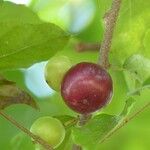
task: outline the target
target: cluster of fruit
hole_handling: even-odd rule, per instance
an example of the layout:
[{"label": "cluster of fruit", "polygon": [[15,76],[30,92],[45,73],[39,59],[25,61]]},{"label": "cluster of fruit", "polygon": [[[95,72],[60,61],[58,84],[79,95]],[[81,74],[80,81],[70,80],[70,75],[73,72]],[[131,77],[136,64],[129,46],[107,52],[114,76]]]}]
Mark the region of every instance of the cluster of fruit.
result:
[{"label": "cluster of fruit", "polygon": [[[68,57],[64,56],[58,56],[50,59],[47,64],[45,68],[45,77],[46,81],[50,87],[56,91],[60,91],[63,99],[67,106],[76,112],[80,113],[81,114],[89,114],[98,110],[107,104],[111,100],[113,88],[112,85],[112,81],[111,77],[107,71],[100,66],[100,65],[88,62],[82,62],[75,65],[72,65]],[[62,142],[65,136],[65,129],[61,122],[58,119],[50,117],[44,117],[40,118],[34,122],[31,128],[31,132],[32,132],[36,135],[40,136],[42,138],[47,142],[54,148],[58,147]],[[39,145],[38,148],[40,147]]]}]

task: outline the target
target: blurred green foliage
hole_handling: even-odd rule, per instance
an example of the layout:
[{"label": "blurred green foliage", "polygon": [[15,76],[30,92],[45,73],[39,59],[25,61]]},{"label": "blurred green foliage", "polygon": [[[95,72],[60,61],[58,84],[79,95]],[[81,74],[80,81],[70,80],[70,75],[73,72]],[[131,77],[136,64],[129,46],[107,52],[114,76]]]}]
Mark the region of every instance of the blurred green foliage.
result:
[{"label": "blurred green foliage", "polygon": [[[98,52],[91,52],[78,53],[73,46],[78,42],[91,42],[96,43],[102,41],[104,29],[103,16],[110,6],[111,0],[66,0],[59,1],[59,0],[34,0],[29,4],[29,8],[36,12],[41,19],[45,21],[54,23],[73,35],[69,44],[55,55],[65,55],[69,57],[73,64],[83,61],[97,62],[98,56]],[[126,60],[134,54],[140,54],[144,62],[149,61],[150,57],[150,31],[150,12],[149,8],[150,4],[150,0],[123,0],[121,11],[118,21],[114,36],[112,48],[110,54],[110,61],[112,65],[122,69],[125,60]],[[3,73],[7,78],[16,82],[18,86],[28,91],[37,101],[40,107],[41,111],[37,112],[34,110],[23,105],[12,106],[6,109],[6,112],[11,115],[29,129],[35,119],[39,117],[48,115],[52,116],[61,115],[68,115],[75,116],[76,114],[67,107],[63,102],[59,93],[47,90],[46,96],[43,97],[42,90],[48,89],[41,72],[45,65],[37,64],[37,67],[32,67],[28,69],[8,71]],[[150,150],[150,141],[149,143],[150,135],[150,121],[149,119],[150,109],[147,109],[141,114],[125,126],[103,144],[96,145],[96,150],[108,150],[112,149],[119,150]],[[113,79],[114,87],[114,94],[113,99],[109,106],[108,106],[99,112],[115,115],[119,115],[123,108],[127,97],[127,93],[136,88],[135,83],[135,77],[133,77],[127,69],[125,71],[115,70],[112,67],[109,71]],[[34,146],[29,137],[22,133],[17,129],[1,117],[0,118],[0,149],[5,150],[33,150]],[[136,102],[132,110],[132,113],[149,101],[150,95],[149,88],[140,92],[140,96],[138,95],[134,96]],[[73,141],[69,137],[70,131],[67,132],[68,143],[57,149],[59,150],[70,150]],[[148,78],[146,73],[150,71],[141,70],[145,65],[138,69],[141,79],[142,73]],[[133,66],[128,63],[131,73],[135,69],[136,65],[139,66],[137,62]],[[39,94],[38,90],[34,91],[31,87],[31,85],[41,89]],[[27,74],[30,70],[30,82],[27,82]],[[144,81],[141,82],[139,86],[141,87]]]}]

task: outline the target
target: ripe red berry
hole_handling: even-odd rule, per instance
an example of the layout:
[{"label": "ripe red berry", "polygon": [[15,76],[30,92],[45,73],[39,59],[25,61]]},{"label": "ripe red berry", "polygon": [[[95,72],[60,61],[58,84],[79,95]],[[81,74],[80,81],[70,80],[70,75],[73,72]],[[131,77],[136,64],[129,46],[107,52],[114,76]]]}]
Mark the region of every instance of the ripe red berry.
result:
[{"label": "ripe red berry", "polygon": [[93,63],[83,62],[74,66],[66,73],[62,82],[61,89],[61,94],[65,102],[70,108],[79,113],[83,114],[87,114],[95,111],[106,105],[111,99],[112,95],[113,88],[112,85],[112,81],[111,77],[105,69],[98,65]]}]

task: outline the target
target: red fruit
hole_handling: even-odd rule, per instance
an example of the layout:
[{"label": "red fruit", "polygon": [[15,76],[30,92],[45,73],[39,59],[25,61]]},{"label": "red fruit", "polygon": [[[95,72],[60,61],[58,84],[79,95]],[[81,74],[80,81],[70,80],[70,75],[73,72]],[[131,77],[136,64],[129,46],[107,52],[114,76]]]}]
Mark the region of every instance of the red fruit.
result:
[{"label": "red fruit", "polygon": [[113,88],[112,85],[112,81],[111,77],[105,69],[98,65],[93,63],[83,62],[72,67],[66,74],[62,82],[61,89],[61,94],[65,102],[70,108],[79,113],[83,114],[87,114],[95,111],[106,105],[111,99],[112,95]]}]

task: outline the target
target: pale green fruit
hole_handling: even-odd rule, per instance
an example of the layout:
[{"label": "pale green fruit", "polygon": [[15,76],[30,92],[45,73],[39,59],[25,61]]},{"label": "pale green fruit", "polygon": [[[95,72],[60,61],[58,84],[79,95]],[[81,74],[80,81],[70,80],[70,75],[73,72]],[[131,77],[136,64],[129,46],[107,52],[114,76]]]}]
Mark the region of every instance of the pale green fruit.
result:
[{"label": "pale green fruit", "polygon": [[56,56],[52,58],[51,58],[46,65],[45,70],[45,79],[49,86],[56,91],[60,91],[61,85],[62,80],[65,74],[71,67],[72,66],[70,61],[68,57],[64,56]]},{"label": "pale green fruit", "polygon": [[[46,117],[42,117],[36,120],[32,125],[30,129],[30,131],[34,134],[38,136],[44,140],[54,148],[58,147],[61,144],[65,137],[65,129],[61,122],[58,119],[47,116]],[[45,150],[44,149],[41,145],[37,144],[36,145],[36,149],[40,149],[43,150],[41,149]]]}]

